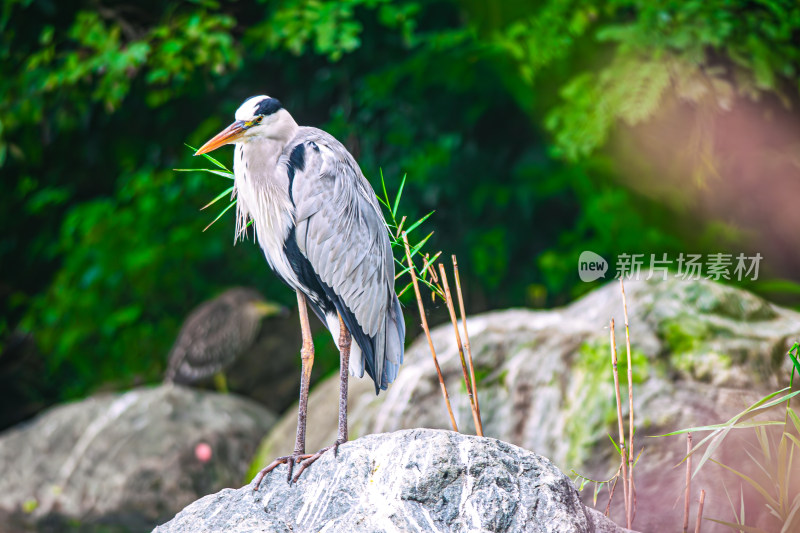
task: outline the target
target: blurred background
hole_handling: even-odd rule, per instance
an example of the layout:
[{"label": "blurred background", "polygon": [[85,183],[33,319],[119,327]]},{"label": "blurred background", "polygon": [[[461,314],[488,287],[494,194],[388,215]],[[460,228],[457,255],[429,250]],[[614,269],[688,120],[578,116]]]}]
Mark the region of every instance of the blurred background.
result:
[{"label": "blurred background", "polygon": [[[172,170],[206,166],[184,143],[196,147],[230,122],[238,105],[248,96],[266,94],[280,99],[301,125],[319,126],[345,142],[376,189],[382,172],[392,195],[407,174],[400,212],[413,220],[435,209],[426,226],[435,232],[428,249],[458,254],[469,313],[514,306],[549,307],[564,304],[598,285],[579,281],[576,265],[580,253],[588,249],[612,261],[620,253],[761,253],[758,281],[732,281],[782,305],[800,306],[800,8],[794,1],[648,1],[642,0],[511,2],[489,1],[288,0],[271,2],[3,0],[0,16],[0,329],[0,428],[22,420],[54,402],[160,380],[180,325],[192,308],[235,284],[255,287],[268,299],[292,307],[296,297],[269,272],[259,248],[247,242],[233,246],[233,211],[203,232],[217,213],[198,210],[229,184],[222,177]],[[335,368],[337,356],[327,335],[319,335],[318,368],[322,374]],[[298,350],[293,320],[286,350]],[[232,148],[214,154],[230,166]]]}]

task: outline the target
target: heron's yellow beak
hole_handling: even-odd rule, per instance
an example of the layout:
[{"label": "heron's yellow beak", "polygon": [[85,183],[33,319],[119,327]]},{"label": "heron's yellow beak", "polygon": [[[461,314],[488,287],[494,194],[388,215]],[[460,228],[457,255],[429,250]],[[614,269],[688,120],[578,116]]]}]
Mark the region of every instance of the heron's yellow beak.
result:
[{"label": "heron's yellow beak", "polygon": [[243,134],[247,127],[246,122],[239,120],[237,120],[204,144],[194,155],[201,155],[212,151],[223,145],[236,142]]}]

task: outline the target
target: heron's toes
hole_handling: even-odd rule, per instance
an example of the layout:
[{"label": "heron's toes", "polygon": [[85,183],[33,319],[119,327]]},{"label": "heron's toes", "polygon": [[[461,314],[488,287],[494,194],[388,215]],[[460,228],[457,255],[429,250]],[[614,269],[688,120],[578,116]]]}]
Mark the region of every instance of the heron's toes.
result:
[{"label": "heron's toes", "polygon": [[312,464],[328,451],[332,449],[334,450],[334,455],[338,457],[338,447],[346,441],[337,440],[334,444],[321,449],[313,455],[308,456],[299,463],[299,468],[292,481],[296,483],[301,474]]},{"label": "heron's toes", "polygon": [[257,492],[263,479],[267,474],[281,464],[286,464],[288,467],[287,482],[291,485],[292,481],[292,475],[295,464],[301,463],[301,462],[313,456],[310,454],[294,454],[276,458],[274,461],[260,471],[258,475],[256,476],[253,490]]}]

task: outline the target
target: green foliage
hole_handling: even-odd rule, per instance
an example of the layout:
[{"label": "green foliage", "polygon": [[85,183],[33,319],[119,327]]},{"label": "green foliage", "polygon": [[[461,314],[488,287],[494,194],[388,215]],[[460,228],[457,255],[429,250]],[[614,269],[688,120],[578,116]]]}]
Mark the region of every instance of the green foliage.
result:
[{"label": "green foliage", "polygon": [[[513,2],[379,0],[244,2],[115,2],[86,7],[70,3],[4,0],[0,16],[0,167],[7,178],[0,181],[0,223],[9,230],[0,239],[0,346],[19,325],[33,332],[63,396],[81,395],[105,383],[156,379],[180,321],[192,307],[228,284],[256,284],[273,299],[291,302],[291,295],[268,275],[259,253],[247,246],[230,247],[232,224],[225,216],[202,234],[213,217],[197,213],[223,187],[215,176],[170,171],[190,165],[182,142],[200,143],[224,125],[244,97],[264,93],[279,97],[301,123],[324,127],[352,149],[367,176],[410,176],[404,183],[402,211],[415,221],[436,209],[436,232],[425,245],[459,255],[471,311],[511,305],[560,304],[594,286],[577,280],[574,261],[584,249],[612,258],[619,251],[661,253],[718,247],[720,227],[734,245],[742,237],[717,220],[701,225],[681,203],[690,191],[673,203],[625,183],[609,146],[619,131],[652,123],[684,103],[710,118],[744,101],[798,103],[798,5],[787,2],[646,2],[641,0]],[[704,177],[721,168],[712,138],[687,131],[701,139],[692,163]]]},{"label": "green foliage", "polygon": [[[766,92],[778,94],[788,106],[789,99],[784,92],[792,83],[797,91],[796,77],[800,68],[800,52],[794,42],[800,23],[800,6],[793,2],[772,1],[754,5],[744,0],[728,1],[651,2],[639,0],[610,1],[606,7],[608,14],[635,13],[635,17],[620,20],[613,16],[599,23],[596,33],[597,41],[614,44],[613,58],[609,66],[574,77],[561,91],[564,103],[551,112],[545,124],[555,135],[556,153],[573,160],[586,156],[604,144],[612,127],[619,121],[635,125],[656,115],[668,86],[675,86],[675,95],[684,100],[725,110],[731,107],[734,93],[757,100]],[[714,61],[720,56],[730,58],[730,63],[722,65]]]},{"label": "green foliage", "polygon": [[[788,353],[792,366],[790,378],[790,386],[765,396],[724,423],[680,430],[660,436],[669,436],[687,433],[710,432],[689,451],[687,457],[696,453],[705,446],[705,450],[694,471],[693,476],[710,460],[746,483],[769,512],[772,530],[795,531],[800,527],[800,467],[794,457],[800,453],[800,417],[791,406],[791,399],[800,394],[800,390],[793,390],[795,373],[800,373],[800,344],[795,343]],[[755,453],[746,452],[757,474],[748,476],[741,467],[734,468],[713,459],[714,454],[721,450],[727,436],[733,429],[750,429],[754,431],[758,447]],[[745,525],[744,495],[743,488],[740,497],[742,504],[738,513],[731,500],[735,523],[714,518],[710,520],[727,526],[734,530],[761,533],[767,530]],[[784,420],[751,419],[784,404]],[[773,429],[781,429],[777,434]]]}]

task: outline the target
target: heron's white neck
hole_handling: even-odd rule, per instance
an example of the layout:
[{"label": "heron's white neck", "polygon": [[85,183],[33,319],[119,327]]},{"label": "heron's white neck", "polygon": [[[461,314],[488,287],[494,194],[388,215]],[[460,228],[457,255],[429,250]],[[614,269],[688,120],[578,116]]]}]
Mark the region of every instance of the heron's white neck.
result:
[{"label": "heron's white neck", "polygon": [[294,207],[289,194],[289,181],[285,164],[279,164],[280,156],[299,128],[287,113],[289,120],[280,135],[261,135],[257,137],[251,136],[236,144],[234,159],[235,184],[237,199],[237,226],[235,238],[243,237],[248,217],[252,219],[256,237],[271,267],[291,286],[297,286],[295,275],[285,256],[282,252],[284,243],[294,222]]}]

